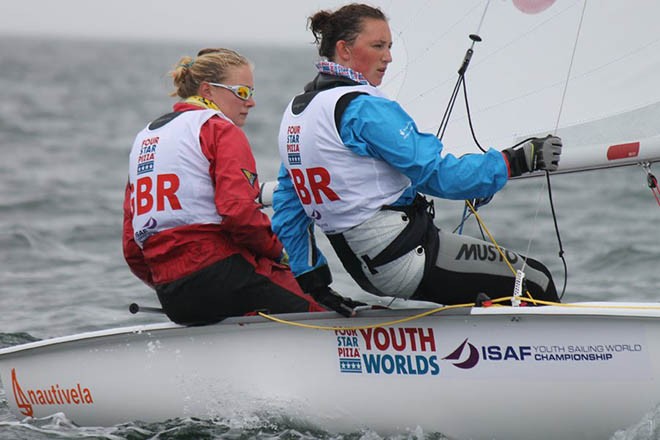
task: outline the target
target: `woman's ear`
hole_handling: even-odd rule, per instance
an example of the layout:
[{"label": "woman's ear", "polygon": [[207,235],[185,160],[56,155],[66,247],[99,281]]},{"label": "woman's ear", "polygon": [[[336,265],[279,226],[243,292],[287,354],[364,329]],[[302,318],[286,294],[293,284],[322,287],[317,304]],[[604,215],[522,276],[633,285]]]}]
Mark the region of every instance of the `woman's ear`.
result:
[{"label": "woman's ear", "polygon": [[208,82],[204,81],[200,84],[200,85],[198,89],[198,95],[201,96],[206,99],[212,100],[211,95],[211,87],[212,87]]},{"label": "woman's ear", "polygon": [[337,40],[335,48],[335,55],[337,59],[342,61],[346,61],[350,60],[351,53],[350,48],[345,40]]}]

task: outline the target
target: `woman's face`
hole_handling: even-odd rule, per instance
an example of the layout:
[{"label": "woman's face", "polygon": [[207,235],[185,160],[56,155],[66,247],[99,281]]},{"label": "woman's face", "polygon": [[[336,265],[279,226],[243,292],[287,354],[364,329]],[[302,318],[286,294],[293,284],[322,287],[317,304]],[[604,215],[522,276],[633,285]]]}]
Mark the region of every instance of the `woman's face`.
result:
[{"label": "woman's face", "polygon": [[[208,98],[217,105],[224,115],[228,117],[237,126],[242,127],[245,123],[250,109],[256,105],[254,97],[250,96],[246,101],[237,96],[233,91],[223,87],[211,85],[209,91],[210,97]],[[242,66],[230,67],[227,71],[223,84],[227,86],[247,86],[253,90],[254,88],[254,79],[252,70],[249,65],[240,65]]]},{"label": "woman's face", "polygon": [[377,86],[381,84],[388,65],[392,60],[391,51],[392,41],[391,32],[388,23],[384,20],[369,18],[365,18],[362,23],[362,31],[350,46],[341,40],[337,44],[336,62],[346,66],[362,74],[372,85]]}]

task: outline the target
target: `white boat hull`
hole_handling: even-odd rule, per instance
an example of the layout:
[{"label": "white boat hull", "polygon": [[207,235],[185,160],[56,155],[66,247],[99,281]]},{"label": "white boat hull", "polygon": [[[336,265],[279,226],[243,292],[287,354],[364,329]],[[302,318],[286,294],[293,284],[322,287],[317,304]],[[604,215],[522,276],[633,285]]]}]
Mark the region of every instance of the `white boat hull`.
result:
[{"label": "white boat hull", "polygon": [[377,325],[416,315],[420,310],[365,310],[358,318],[344,319],[333,313],[282,315],[278,317],[307,325],[352,327],[373,325],[377,327],[358,330],[318,330],[273,322],[260,317],[233,318],[212,326],[182,327],[171,324],[153,324],[41,341],[0,350],[0,371],[10,408],[19,417],[40,417],[63,411],[77,425],[102,426],[137,420],[149,422],[179,417],[239,417],[254,414],[280,415],[331,432],[353,432],[367,427],[386,436],[419,428],[457,438],[490,439],[568,438],[601,439],[637,422],[660,402],[660,304],[617,305],[585,304],[578,307],[497,307],[450,310],[382,327]]}]

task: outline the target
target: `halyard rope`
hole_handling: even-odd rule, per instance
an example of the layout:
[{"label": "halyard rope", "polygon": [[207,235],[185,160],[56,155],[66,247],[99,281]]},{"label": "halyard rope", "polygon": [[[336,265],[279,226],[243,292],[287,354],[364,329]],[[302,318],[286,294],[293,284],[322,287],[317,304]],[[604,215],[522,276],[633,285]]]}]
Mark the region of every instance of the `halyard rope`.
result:
[{"label": "halyard rope", "polygon": [[[302,328],[330,331],[341,330],[360,330],[391,326],[394,325],[412,321],[451,309],[475,307],[475,303],[466,303],[468,304],[448,305],[432,309],[413,315],[399,319],[361,326],[327,326],[311,324],[307,324],[299,322],[286,320],[261,312],[258,313],[259,316],[277,323]],[[660,310],[660,305],[656,306],[648,305],[643,306],[639,305],[616,305],[594,304],[558,303],[534,299],[530,298],[523,301],[539,305],[554,306],[578,309],[582,308],[587,309],[613,309],[636,310]],[[511,306],[503,306],[497,303],[512,301],[514,297],[509,296],[491,300],[495,307],[509,307]],[[514,309],[519,310],[519,307],[512,307]]]}]

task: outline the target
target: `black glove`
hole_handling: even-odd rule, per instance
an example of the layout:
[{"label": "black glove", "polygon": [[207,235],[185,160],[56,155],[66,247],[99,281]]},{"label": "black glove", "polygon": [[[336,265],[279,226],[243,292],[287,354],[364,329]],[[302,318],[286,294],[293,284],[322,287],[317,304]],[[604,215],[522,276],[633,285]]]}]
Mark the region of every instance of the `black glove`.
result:
[{"label": "black glove", "polygon": [[345,298],[329,287],[332,282],[332,278],[328,265],[322,265],[295,278],[303,291],[311,295],[318,303],[327,308],[335,311],[347,317],[355,316],[355,307],[366,305],[365,303],[354,301],[350,298]]},{"label": "black glove", "polygon": [[339,294],[327,285],[325,287],[316,289],[315,291],[308,292],[318,303],[327,308],[335,311],[346,317],[350,317],[356,314],[355,308],[359,306],[363,306],[367,304],[357,301],[355,301],[350,298],[344,297]]},{"label": "black glove", "polygon": [[553,171],[557,170],[562,147],[562,142],[560,138],[556,136],[549,135],[544,138],[534,138],[516,149],[510,148],[502,151],[506,156],[509,162],[511,177],[516,177],[526,172],[531,172],[539,170]]}]

